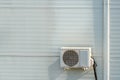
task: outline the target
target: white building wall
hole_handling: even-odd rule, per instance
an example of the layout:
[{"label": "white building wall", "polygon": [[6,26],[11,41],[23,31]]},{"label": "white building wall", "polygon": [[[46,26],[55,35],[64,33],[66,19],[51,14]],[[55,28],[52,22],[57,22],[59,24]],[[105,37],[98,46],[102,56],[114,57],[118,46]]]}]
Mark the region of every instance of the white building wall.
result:
[{"label": "white building wall", "polygon": [[110,23],[110,80],[119,80],[120,78],[120,0],[111,0],[110,7],[110,12],[111,10],[110,15],[110,20],[111,18]]},{"label": "white building wall", "polygon": [[60,52],[60,48],[64,46],[88,46],[92,47],[93,51],[92,51],[96,61],[98,65],[97,68],[98,80],[103,80],[103,25],[103,1],[101,0],[47,0],[0,0],[0,80],[94,80],[94,76],[93,71],[92,69],[84,72],[80,70],[66,71],[62,71],[64,70],[60,68],[59,57]]}]

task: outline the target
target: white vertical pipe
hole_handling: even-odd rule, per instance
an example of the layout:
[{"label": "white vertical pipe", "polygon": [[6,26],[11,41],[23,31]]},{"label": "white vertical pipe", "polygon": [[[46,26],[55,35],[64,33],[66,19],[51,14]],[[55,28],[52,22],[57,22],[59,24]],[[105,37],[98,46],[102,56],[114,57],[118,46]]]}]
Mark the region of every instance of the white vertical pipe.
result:
[{"label": "white vertical pipe", "polygon": [[110,0],[104,0],[104,80],[110,80]]},{"label": "white vertical pipe", "polygon": [[108,0],[108,5],[106,6],[108,6],[107,10],[108,14],[107,12],[108,16],[107,19],[108,17],[107,23],[108,27],[107,25],[107,40],[108,38],[107,43],[107,53],[108,51],[107,56],[108,54],[107,58],[108,56],[107,60],[108,64],[107,62],[107,70],[108,68],[107,73],[108,73],[107,76],[108,79],[106,80],[110,80],[110,0]]}]

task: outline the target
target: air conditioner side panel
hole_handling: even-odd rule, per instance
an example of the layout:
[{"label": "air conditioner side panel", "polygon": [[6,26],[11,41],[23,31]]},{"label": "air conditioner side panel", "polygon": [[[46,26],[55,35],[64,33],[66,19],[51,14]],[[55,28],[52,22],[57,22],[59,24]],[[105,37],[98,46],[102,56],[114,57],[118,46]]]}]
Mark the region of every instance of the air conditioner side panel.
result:
[{"label": "air conditioner side panel", "polygon": [[90,60],[91,54],[90,56],[90,51],[86,49],[87,50],[80,50],[80,62],[79,60],[80,64],[80,67],[85,67],[89,68],[90,66]]}]

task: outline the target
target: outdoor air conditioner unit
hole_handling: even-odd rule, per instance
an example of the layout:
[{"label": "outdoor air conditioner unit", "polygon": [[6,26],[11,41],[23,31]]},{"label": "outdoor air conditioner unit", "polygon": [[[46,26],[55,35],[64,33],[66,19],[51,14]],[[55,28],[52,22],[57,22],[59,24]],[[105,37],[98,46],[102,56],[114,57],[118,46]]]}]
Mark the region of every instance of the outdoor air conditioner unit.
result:
[{"label": "outdoor air conditioner unit", "polygon": [[93,59],[91,57],[91,48],[89,47],[62,47],[61,50],[60,61],[61,67],[69,69],[67,68],[81,68],[86,69],[90,68],[93,64]]}]

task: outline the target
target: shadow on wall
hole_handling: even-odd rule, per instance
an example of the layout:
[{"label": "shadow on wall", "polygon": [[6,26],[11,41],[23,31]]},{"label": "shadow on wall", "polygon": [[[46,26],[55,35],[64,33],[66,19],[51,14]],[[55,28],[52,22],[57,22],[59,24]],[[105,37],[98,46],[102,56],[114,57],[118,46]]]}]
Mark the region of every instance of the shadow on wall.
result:
[{"label": "shadow on wall", "polygon": [[60,59],[57,59],[54,63],[49,66],[48,71],[49,80],[62,80],[60,79],[65,80],[76,80],[80,79],[80,78],[85,76],[85,75],[89,73],[89,69],[88,71],[84,71],[80,69],[73,69],[65,71],[64,72],[63,68],[60,67]]},{"label": "shadow on wall", "polygon": [[93,1],[93,6],[94,4],[96,8],[92,10],[94,11],[93,12],[94,20],[93,18],[94,26],[93,30],[94,32],[94,44],[93,51],[93,55],[97,64],[97,73],[98,77],[97,75],[98,79],[99,80],[103,80],[103,63],[104,65],[103,61],[104,63],[103,56],[103,52],[104,48],[103,50],[104,46],[103,43],[104,45],[104,40],[103,42],[104,38],[103,39],[104,35],[104,31],[103,20],[104,22],[103,18],[104,20],[103,16],[104,12],[103,14],[103,5],[102,7],[103,3],[101,0],[100,0],[96,3],[99,5],[96,5]]}]

